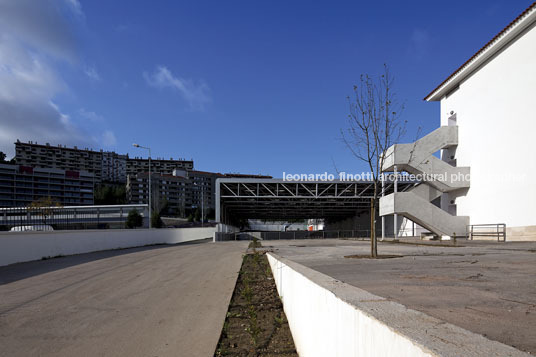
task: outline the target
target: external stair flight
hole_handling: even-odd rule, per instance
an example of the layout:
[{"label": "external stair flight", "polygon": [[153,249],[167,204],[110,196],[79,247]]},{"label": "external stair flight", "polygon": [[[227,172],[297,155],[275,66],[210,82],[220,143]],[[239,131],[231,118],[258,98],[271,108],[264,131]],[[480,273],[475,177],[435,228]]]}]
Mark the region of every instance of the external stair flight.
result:
[{"label": "external stair flight", "polygon": [[380,216],[396,214],[404,216],[439,236],[465,236],[466,228],[469,223],[469,217],[453,215],[443,210],[431,202],[446,193],[469,188],[470,184],[468,179],[470,171],[469,167],[456,167],[434,156],[439,150],[456,148],[458,141],[458,126],[443,126],[413,143],[392,145],[385,153],[385,157],[382,169],[383,172],[397,171],[404,171],[418,176],[422,181],[411,189],[405,192],[395,192],[380,199]]}]

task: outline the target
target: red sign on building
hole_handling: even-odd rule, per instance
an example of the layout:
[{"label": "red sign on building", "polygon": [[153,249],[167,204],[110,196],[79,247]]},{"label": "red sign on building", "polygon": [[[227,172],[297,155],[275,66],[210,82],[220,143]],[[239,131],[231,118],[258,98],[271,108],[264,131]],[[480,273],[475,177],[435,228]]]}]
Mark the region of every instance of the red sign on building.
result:
[{"label": "red sign on building", "polygon": [[23,165],[19,166],[19,173],[24,174],[33,174],[33,167],[25,166],[21,166]]},{"label": "red sign on building", "polygon": [[68,178],[73,178],[78,179],[80,175],[78,171],[65,171],[65,177]]}]

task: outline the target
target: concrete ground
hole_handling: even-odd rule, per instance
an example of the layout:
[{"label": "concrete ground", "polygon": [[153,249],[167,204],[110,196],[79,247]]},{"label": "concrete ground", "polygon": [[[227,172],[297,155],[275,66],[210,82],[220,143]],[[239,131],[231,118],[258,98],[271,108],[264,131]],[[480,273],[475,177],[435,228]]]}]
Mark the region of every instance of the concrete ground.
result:
[{"label": "concrete ground", "polygon": [[325,240],[265,241],[262,246],[273,248],[274,253],[319,271],[336,279],[400,303],[412,309],[420,311],[505,344],[536,354],[536,242],[508,243],[458,242],[462,247],[446,247],[380,243],[378,249],[380,254],[403,255],[399,258],[371,260],[367,259],[344,258],[349,255],[369,254],[370,242],[329,239]]},{"label": "concrete ground", "polygon": [[0,356],[212,356],[218,341],[247,242],[227,242],[214,244],[204,243],[148,247],[92,253],[0,267]]}]

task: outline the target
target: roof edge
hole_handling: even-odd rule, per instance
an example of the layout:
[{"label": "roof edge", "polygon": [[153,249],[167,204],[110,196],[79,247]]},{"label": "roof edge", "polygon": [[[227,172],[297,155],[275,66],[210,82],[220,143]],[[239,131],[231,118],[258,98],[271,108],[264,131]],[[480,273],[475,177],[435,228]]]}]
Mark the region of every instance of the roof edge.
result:
[{"label": "roof edge", "polygon": [[446,93],[457,85],[461,81],[469,76],[480,65],[485,61],[490,58],[502,49],[520,33],[536,21],[536,1],[525,10],[487,43],[440,84],[426,96],[423,100],[428,101],[439,101]]}]

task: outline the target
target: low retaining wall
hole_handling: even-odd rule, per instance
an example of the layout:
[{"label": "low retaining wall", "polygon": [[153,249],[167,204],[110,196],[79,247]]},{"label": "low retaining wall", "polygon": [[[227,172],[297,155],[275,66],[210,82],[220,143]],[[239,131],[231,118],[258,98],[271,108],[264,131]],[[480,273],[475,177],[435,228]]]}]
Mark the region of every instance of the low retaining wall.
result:
[{"label": "low retaining wall", "polygon": [[89,230],[79,230],[44,232],[0,232],[0,266],[16,263],[40,259],[44,257],[52,257],[60,255],[69,255],[121,248],[125,248],[155,244],[172,244],[208,238],[212,238],[216,230],[215,226],[205,228],[145,229]]},{"label": "low retaining wall", "polygon": [[506,241],[536,241],[536,226],[523,226],[519,227],[507,227],[506,232]]},{"label": "low retaining wall", "polygon": [[408,309],[402,305],[369,293],[363,290],[336,280],[324,274],[268,252],[268,257],[278,291],[281,298],[298,353],[301,357],[320,356],[471,356],[529,356],[521,351],[434,318],[423,313]]}]

